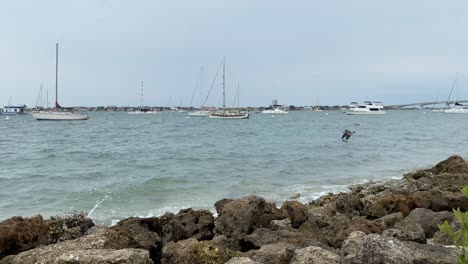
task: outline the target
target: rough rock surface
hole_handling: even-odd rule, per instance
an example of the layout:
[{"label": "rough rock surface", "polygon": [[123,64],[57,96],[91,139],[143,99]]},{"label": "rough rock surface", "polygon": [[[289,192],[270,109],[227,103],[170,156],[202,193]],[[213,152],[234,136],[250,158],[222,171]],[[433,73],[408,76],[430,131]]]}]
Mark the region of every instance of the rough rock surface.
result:
[{"label": "rough rock surface", "polygon": [[54,260],[63,255],[70,254],[76,251],[81,250],[110,249],[118,250],[122,249],[138,247],[138,244],[132,238],[120,233],[104,227],[99,227],[91,229],[92,233],[74,240],[69,240],[46,246],[38,247],[28,251],[23,252],[15,256],[8,262],[3,263],[22,264],[45,263],[53,263]]},{"label": "rough rock surface", "polygon": [[430,245],[426,245],[413,242],[403,242],[404,247],[410,251],[413,256],[413,264],[453,264],[457,263],[457,253],[456,249],[438,246]]},{"label": "rough rock surface", "polygon": [[295,201],[287,201],[282,205],[281,210],[285,211],[289,218],[291,222],[291,226],[294,228],[299,228],[306,220],[306,216],[308,208],[303,204],[299,202]]},{"label": "rough rock surface", "polygon": [[293,245],[289,245],[285,243],[278,243],[274,244],[270,244],[263,246],[257,250],[252,250],[245,254],[255,261],[262,263],[277,264],[288,264],[293,256],[295,247]]},{"label": "rough rock surface", "polygon": [[43,219],[41,215],[36,215],[36,216],[24,218],[22,217],[14,217],[1,222],[0,223],[0,259],[8,255],[16,254],[23,251],[31,249],[40,245],[46,245],[48,242],[48,224]]},{"label": "rough rock surface", "polygon": [[411,221],[419,224],[423,229],[427,238],[432,238],[435,233],[439,230],[438,225],[442,224],[445,221],[452,221],[454,216],[452,212],[445,211],[439,212],[433,212],[432,210],[423,208],[416,208],[406,217],[405,221]]},{"label": "rough rock surface", "polygon": [[47,222],[49,226],[49,243],[54,243],[67,240],[74,239],[82,236],[91,228],[95,225],[91,219],[83,212],[78,212],[76,213],[64,214],[51,217]]},{"label": "rough rock surface", "polygon": [[148,251],[139,249],[123,249],[119,250],[99,249],[93,250],[80,250],[69,252],[57,257],[54,264],[93,264],[97,263],[108,264],[119,264],[123,263],[130,264],[152,264],[153,262],[149,257]]},{"label": "rough rock surface", "polygon": [[344,264],[343,260],[341,256],[337,254],[319,247],[310,246],[312,247],[308,247],[296,250],[290,264]]},{"label": "rough rock surface", "polygon": [[362,232],[358,231],[350,234],[350,236],[345,240],[341,249],[341,253],[345,258],[346,263],[353,263],[359,264],[363,263],[372,264],[379,264],[383,263],[390,264],[413,264],[413,258],[410,250],[403,246],[399,240],[392,238],[384,238],[377,234],[373,234],[367,235]]},{"label": "rough rock surface", "polygon": [[248,257],[235,257],[233,258],[232,258],[227,262],[224,264],[261,264],[263,263],[257,262]]},{"label": "rough rock surface", "polygon": [[214,243],[210,241],[198,241],[194,238],[190,238],[190,239],[178,241],[179,242],[171,242],[166,245],[163,250],[163,255],[161,263],[166,264],[223,264],[228,261],[230,257],[228,253],[227,249]]}]

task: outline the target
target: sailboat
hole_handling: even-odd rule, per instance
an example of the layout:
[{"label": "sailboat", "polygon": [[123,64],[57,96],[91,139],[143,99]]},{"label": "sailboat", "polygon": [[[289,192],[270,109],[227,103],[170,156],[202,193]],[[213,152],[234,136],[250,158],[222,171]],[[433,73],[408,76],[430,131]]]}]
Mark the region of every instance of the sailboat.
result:
[{"label": "sailboat", "polygon": [[226,88],[225,73],[225,59],[223,59],[223,81],[222,85],[223,89],[223,108],[220,110],[210,111],[209,116],[209,118],[222,119],[248,119],[249,117],[249,113],[245,111],[242,111],[238,109],[230,109],[226,107],[226,99],[225,92]]},{"label": "sailboat", "polygon": [[209,111],[203,110],[203,97],[202,99],[203,91],[203,67],[201,67],[200,86],[200,110],[194,111],[189,112],[188,115],[192,117],[205,117],[209,116]]},{"label": "sailboat", "polygon": [[88,115],[72,111],[71,112],[71,108],[62,108],[58,102],[58,48],[59,44],[56,42],[56,80],[55,84],[56,88],[56,92],[55,109],[48,111],[34,111],[30,114],[37,120],[65,121],[72,120],[88,120]]},{"label": "sailboat", "polygon": [[141,81],[141,104],[139,109],[137,110],[128,112],[128,114],[158,114],[158,112],[153,110],[152,109],[148,107],[144,107],[143,100],[143,81]]},{"label": "sailboat", "polygon": [[454,104],[454,106],[449,108],[450,103],[449,101],[454,88],[458,79],[458,74],[457,72],[456,78],[453,84],[450,92],[446,102],[446,108],[443,109],[443,113],[448,114],[468,114],[468,109],[462,107],[464,106],[455,101]]},{"label": "sailboat", "polygon": [[313,111],[318,112],[322,112],[324,111],[320,109],[319,104],[319,97],[317,97],[317,104],[316,109],[315,107]]}]

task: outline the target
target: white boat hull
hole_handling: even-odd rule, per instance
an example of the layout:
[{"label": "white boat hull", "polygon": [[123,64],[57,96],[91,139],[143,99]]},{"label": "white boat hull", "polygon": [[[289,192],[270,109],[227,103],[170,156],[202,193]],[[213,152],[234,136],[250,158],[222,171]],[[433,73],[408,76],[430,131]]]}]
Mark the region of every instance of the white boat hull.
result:
[{"label": "white boat hull", "polygon": [[382,115],[386,114],[386,112],[381,110],[379,111],[346,111],[346,114],[349,115]]},{"label": "white boat hull", "polygon": [[283,110],[277,109],[273,109],[275,110],[263,110],[262,113],[265,114],[288,114],[288,112]]},{"label": "white boat hull", "polygon": [[468,114],[468,109],[458,108],[454,108],[450,109],[445,109],[444,108],[443,113],[448,114]]},{"label": "white boat hull", "polygon": [[209,112],[207,111],[197,111],[193,112],[189,112],[188,115],[192,117],[207,117],[209,116]]},{"label": "white boat hull", "polygon": [[152,111],[146,111],[148,112],[140,111],[131,111],[133,112],[128,112],[128,114],[135,115],[141,115],[154,114],[158,114],[158,112]]},{"label": "white boat hull", "polygon": [[79,113],[69,112],[48,112],[43,111],[39,112],[33,112],[31,113],[33,117],[37,120],[43,120],[58,121],[79,120],[86,120],[88,119],[88,115]]}]

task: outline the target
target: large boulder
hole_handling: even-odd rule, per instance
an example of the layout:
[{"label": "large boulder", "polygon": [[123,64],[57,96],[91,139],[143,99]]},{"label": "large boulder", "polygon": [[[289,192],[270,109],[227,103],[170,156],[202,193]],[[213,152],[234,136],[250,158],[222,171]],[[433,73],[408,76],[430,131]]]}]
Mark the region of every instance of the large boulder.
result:
[{"label": "large boulder", "polygon": [[457,263],[457,249],[425,244],[421,244],[413,242],[408,242],[406,241],[401,243],[412,253],[413,259],[413,264],[453,264]]},{"label": "large boulder", "polygon": [[385,230],[393,227],[396,223],[402,221],[404,218],[403,214],[400,212],[396,212],[382,217],[375,220],[374,221],[381,224]]},{"label": "large boulder", "polygon": [[82,236],[91,228],[95,225],[91,219],[87,215],[82,212],[72,213],[59,215],[50,217],[50,220],[46,220],[49,226],[49,243],[54,243],[67,240],[74,239]]},{"label": "large boulder", "polygon": [[303,204],[299,202],[295,201],[287,201],[282,205],[281,210],[285,211],[289,218],[291,222],[291,226],[294,228],[299,228],[306,220],[306,216],[308,208]]},{"label": "large boulder", "polygon": [[89,234],[74,240],[69,240],[46,246],[38,247],[21,253],[3,263],[20,264],[49,263],[54,263],[55,260],[61,256],[65,256],[74,252],[81,251],[102,249],[115,250],[130,248],[136,248],[139,246],[136,241],[124,234],[104,227],[97,227],[90,229],[90,234]]},{"label": "large boulder", "polygon": [[432,210],[423,208],[416,208],[405,218],[404,222],[413,222],[418,223],[424,230],[426,238],[432,238],[435,233],[439,230],[439,225],[446,221],[452,221],[455,215],[451,212],[446,211],[438,212],[433,212]]},{"label": "large boulder", "polygon": [[190,238],[190,239],[178,241],[179,242],[169,242],[163,249],[163,253],[161,261],[162,264],[223,264],[228,261],[230,257],[227,249],[226,248],[211,241],[198,241],[194,238]]},{"label": "large boulder", "polygon": [[342,257],[337,254],[319,247],[310,246],[305,248],[295,250],[294,255],[290,263],[291,264],[340,264],[344,263]]},{"label": "large boulder", "polygon": [[97,263],[106,264],[120,264],[124,263],[129,264],[153,264],[153,261],[149,257],[148,251],[140,249],[123,249],[119,250],[99,249],[93,250],[79,250],[68,253],[68,252],[57,257],[53,263],[56,264],[93,264]]},{"label": "large boulder", "polygon": [[434,166],[431,170],[434,174],[438,174],[445,173],[455,174],[468,173],[468,165],[461,156],[454,155],[445,160],[440,162]]},{"label": "large boulder", "polygon": [[364,263],[371,264],[413,264],[412,252],[401,244],[399,240],[392,238],[384,238],[377,234],[373,234],[367,235],[362,232],[358,231],[350,234],[348,238],[345,240],[341,249],[341,253],[344,257],[346,263],[353,264],[360,264]]},{"label": "large boulder", "polygon": [[16,254],[36,247],[40,245],[46,245],[49,241],[48,235],[49,233],[49,226],[43,219],[41,215],[36,215],[36,216],[24,218],[22,217],[14,217],[0,222],[0,259],[8,255]]},{"label": "large boulder", "polygon": [[136,218],[132,217],[132,218],[125,219],[119,222],[114,226],[110,228],[115,231],[120,232],[131,238],[138,244],[138,248],[144,249],[149,251],[151,259],[156,260],[161,258],[162,246],[162,242],[160,237],[157,232],[160,231],[159,221],[158,218]]},{"label": "large boulder", "polygon": [[275,264],[289,264],[292,257],[293,257],[295,246],[284,243],[277,243],[275,244],[270,244],[263,246],[257,250],[252,250],[247,252],[246,255],[255,261],[262,263]]},{"label": "large boulder", "polygon": [[414,241],[422,244],[426,244],[427,240],[424,234],[425,233],[419,232],[406,231],[395,229],[387,229],[383,231],[382,236],[382,237],[387,238],[391,237],[395,238],[401,241]]},{"label": "large boulder", "polygon": [[364,208],[363,213],[372,218],[380,218],[389,214],[397,212],[401,212],[405,216],[409,214],[411,210],[411,203],[405,195],[397,194],[390,194],[378,198],[373,202]]},{"label": "large boulder", "polygon": [[255,261],[248,257],[235,257],[233,258],[232,258],[227,262],[224,264],[264,264],[256,261]]},{"label": "large boulder", "polygon": [[348,193],[340,193],[337,198],[335,202],[335,206],[337,214],[338,213],[343,214],[351,216],[358,216],[360,215],[360,211],[362,211],[364,205],[361,201],[356,195]]},{"label": "large boulder", "polygon": [[263,227],[268,227],[271,220],[285,218],[281,211],[272,204],[266,203],[265,199],[255,196],[249,196],[236,200],[227,201],[221,206],[217,206],[222,210],[218,212],[218,217],[215,222],[215,233],[219,235],[224,235],[231,240],[231,248],[238,250],[244,250],[242,247],[241,242],[245,236],[252,233],[255,229]]},{"label": "large boulder", "polygon": [[167,213],[159,218],[161,229],[160,235],[162,238],[164,245],[171,241],[178,242],[176,241],[187,239],[192,237],[198,240],[211,240],[214,235],[214,216],[207,210],[194,210],[189,208],[181,210],[178,214]]}]

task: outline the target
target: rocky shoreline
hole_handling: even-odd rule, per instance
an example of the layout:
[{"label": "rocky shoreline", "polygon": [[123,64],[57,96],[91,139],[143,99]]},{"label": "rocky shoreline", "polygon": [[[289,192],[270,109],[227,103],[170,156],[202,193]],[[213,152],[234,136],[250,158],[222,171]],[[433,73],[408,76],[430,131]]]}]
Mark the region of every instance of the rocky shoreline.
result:
[{"label": "rocky shoreline", "polygon": [[305,205],[295,200],[285,202],[280,209],[258,196],[249,196],[238,199],[225,199],[218,201],[214,205],[218,214],[216,218],[207,210],[185,209],[176,214],[168,213],[160,217],[144,218],[128,218],[111,227],[97,226],[82,213],[58,216],[45,220],[39,215],[31,217],[14,217],[0,222],[0,264],[59,263],[214,263],[238,264],[245,263],[281,264],[324,263],[367,263],[371,264],[396,263],[435,263],[440,264],[457,263],[457,250],[446,236],[438,230],[438,225],[447,220],[455,228],[460,228],[451,209],[459,207],[464,211],[468,211],[468,200],[460,191],[468,182],[468,163],[459,156],[453,156],[430,168],[405,174],[402,179],[378,183],[369,183],[350,186],[350,192],[325,195]]}]

